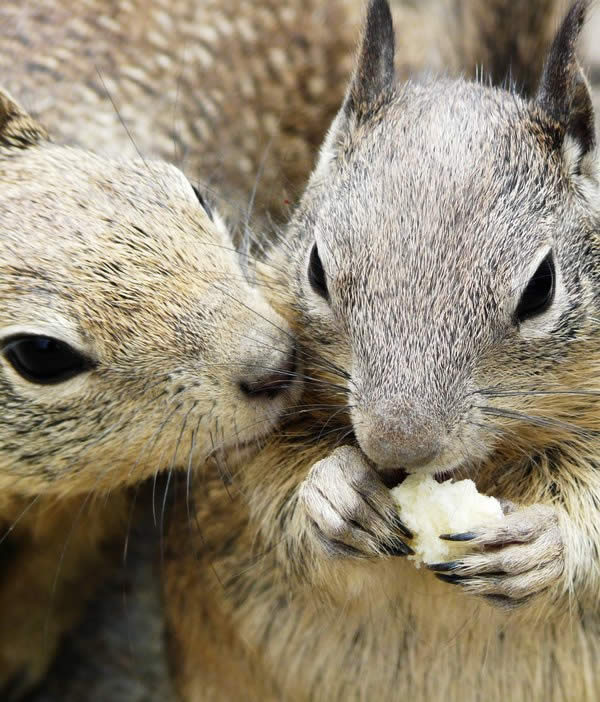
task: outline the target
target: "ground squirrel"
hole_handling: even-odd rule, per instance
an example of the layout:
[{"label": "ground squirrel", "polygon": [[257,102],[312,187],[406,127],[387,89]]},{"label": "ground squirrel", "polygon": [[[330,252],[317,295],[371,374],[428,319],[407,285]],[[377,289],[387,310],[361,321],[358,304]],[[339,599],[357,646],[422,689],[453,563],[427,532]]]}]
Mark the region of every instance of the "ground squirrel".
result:
[{"label": "ground squirrel", "polygon": [[[199,465],[212,450],[240,450],[269,433],[299,392],[294,341],[286,324],[243,275],[234,248],[217,214],[208,211],[184,175],[173,166],[153,161],[113,161],[76,149],[51,144],[44,130],[6,93],[0,93],[0,204],[2,235],[0,242],[0,381],[3,409],[0,431],[0,556],[3,566],[0,581],[0,687],[3,699],[15,695],[43,673],[62,631],[70,626],[103,572],[105,544],[126,534],[128,512],[127,499],[114,490],[154,475],[158,469]],[[111,492],[110,501],[92,496]]]},{"label": "ground squirrel", "polygon": [[[185,519],[171,526],[165,592],[170,615],[173,666],[184,700],[381,700],[591,701],[600,698],[597,658],[600,648],[598,547],[599,363],[599,175],[591,99],[574,51],[588,3],[575,2],[556,34],[535,96],[528,100],[512,91],[463,80],[431,79],[398,84],[393,67],[394,33],[386,0],[371,0],[357,64],[347,97],[329,133],[306,192],[289,228],[285,251],[276,252],[270,262],[287,261],[282,304],[316,361],[306,372],[321,382],[308,390],[306,425],[291,427],[236,475],[240,492],[227,492],[216,475],[196,486],[199,562],[182,548]],[[401,468],[410,472],[469,474],[483,491],[504,499],[508,515],[501,529],[477,525],[458,537],[474,544],[472,555],[434,567],[441,579],[405,560],[411,540],[399,520],[387,487],[401,479]]]}]

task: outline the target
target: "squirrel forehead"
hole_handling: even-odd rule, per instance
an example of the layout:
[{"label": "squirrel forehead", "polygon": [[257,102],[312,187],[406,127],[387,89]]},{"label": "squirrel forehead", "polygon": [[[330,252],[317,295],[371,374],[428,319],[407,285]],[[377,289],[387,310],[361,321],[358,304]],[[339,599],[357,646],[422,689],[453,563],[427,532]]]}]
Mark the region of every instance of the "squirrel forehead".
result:
[{"label": "squirrel forehead", "polygon": [[[234,251],[225,241],[198,201],[185,177],[174,167],[150,163],[117,163],[64,147],[42,147],[0,161],[0,208],[3,212],[0,233],[0,296],[3,300],[2,325],[31,323],[44,320],[44,309],[57,310],[85,335],[99,340],[106,336],[106,347],[114,346],[113,338],[144,342],[143,335],[157,335],[156,347],[174,344],[179,336],[206,336],[206,319],[212,326],[239,313],[235,300],[248,298],[251,290],[239,268]],[[60,149],[60,158],[53,158],[53,149]]]},{"label": "squirrel forehead", "polygon": [[385,284],[402,270],[416,276],[439,276],[442,271],[453,271],[459,276],[478,269],[490,272],[519,266],[519,256],[526,265],[542,244],[551,242],[555,226],[563,211],[567,183],[560,156],[549,145],[534,110],[517,97],[501,91],[461,82],[440,81],[427,86],[409,85],[387,105],[373,122],[357,128],[360,138],[347,137],[344,156],[332,163],[332,177],[314,198],[311,216],[324,256],[341,269],[371,268]]},{"label": "squirrel forehead", "polygon": [[159,268],[164,272],[199,267],[208,274],[214,269],[219,276],[228,268],[227,259],[218,249],[223,237],[197,200],[189,183],[177,169],[166,164],[109,161],[89,153],[62,147],[31,148],[0,163],[0,206],[3,212],[0,234],[0,248],[4,249],[2,260],[5,265],[17,258],[50,270],[60,268],[65,275],[71,267],[82,268],[85,262],[90,278],[94,269],[109,265],[115,268],[134,266],[138,272],[137,282],[144,282],[144,271]]}]

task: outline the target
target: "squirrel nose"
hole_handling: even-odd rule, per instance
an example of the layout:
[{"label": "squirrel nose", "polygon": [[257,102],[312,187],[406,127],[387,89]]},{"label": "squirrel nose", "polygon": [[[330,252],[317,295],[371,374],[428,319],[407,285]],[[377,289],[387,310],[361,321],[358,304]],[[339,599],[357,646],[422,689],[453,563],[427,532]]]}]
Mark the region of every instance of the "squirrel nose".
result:
[{"label": "squirrel nose", "polygon": [[239,381],[239,387],[243,394],[250,398],[264,398],[271,399],[287,389],[292,385],[297,367],[297,350],[294,348],[279,368],[255,368],[254,374],[251,368],[245,378]]},{"label": "squirrel nose", "polygon": [[419,442],[411,441],[405,436],[398,436],[393,439],[385,437],[371,436],[366,439],[363,450],[374,462],[383,467],[401,467],[409,470],[416,467],[426,465],[432,461],[439,452],[439,448],[435,440]]},{"label": "squirrel nose", "polygon": [[383,417],[375,413],[366,413],[355,410],[354,419],[355,433],[362,450],[374,463],[384,468],[403,468],[408,470],[427,465],[439,455],[442,449],[443,438],[439,429],[423,418],[419,421],[408,422],[406,416],[402,422],[393,418]]}]

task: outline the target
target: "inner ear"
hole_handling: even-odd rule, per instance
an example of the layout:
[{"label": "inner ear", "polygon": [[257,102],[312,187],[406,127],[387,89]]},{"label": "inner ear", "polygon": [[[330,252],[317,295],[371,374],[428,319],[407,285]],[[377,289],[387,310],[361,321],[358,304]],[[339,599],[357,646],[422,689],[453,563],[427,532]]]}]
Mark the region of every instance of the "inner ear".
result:
[{"label": "inner ear", "polygon": [[12,98],[9,93],[0,89],[0,148],[9,149],[21,149],[30,147],[48,139],[48,135],[45,129],[22,108],[17,101]]},{"label": "inner ear", "polygon": [[571,7],[557,33],[553,42],[544,67],[536,102],[551,118],[557,122],[564,132],[575,139],[581,149],[581,157],[595,147],[595,125],[593,105],[588,84],[576,58],[576,44],[584,24],[588,5],[587,0],[578,0]]},{"label": "inner ear", "polygon": [[596,138],[595,127],[595,118],[593,104],[588,84],[581,71],[576,81],[567,127],[567,131],[578,143],[582,150],[582,155],[587,153],[595,147]]},{"label": "inner ear", "polygon": [[382,96],[394,85],[395,79],[394,59],[395,49],[395,38],[391,11],[387,0],[370,0],[368,6],[356,63],[345,105],[346,113],[361,114],[369,112]]}]

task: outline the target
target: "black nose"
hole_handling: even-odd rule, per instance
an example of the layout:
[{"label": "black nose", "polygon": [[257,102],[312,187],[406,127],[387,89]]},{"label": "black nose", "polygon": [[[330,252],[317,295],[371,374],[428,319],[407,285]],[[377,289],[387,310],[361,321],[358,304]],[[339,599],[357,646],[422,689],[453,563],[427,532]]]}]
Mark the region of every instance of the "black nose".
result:
[{"label": "black nose", "polygon": [[270,399],[289,388],[292,384],[297,366],[297,350],[294,348],[283,365],[277,369],[257,369],[255,374],[250,374],[238,383],[241,390],[247,397],[257,398],[261,397]]}]

